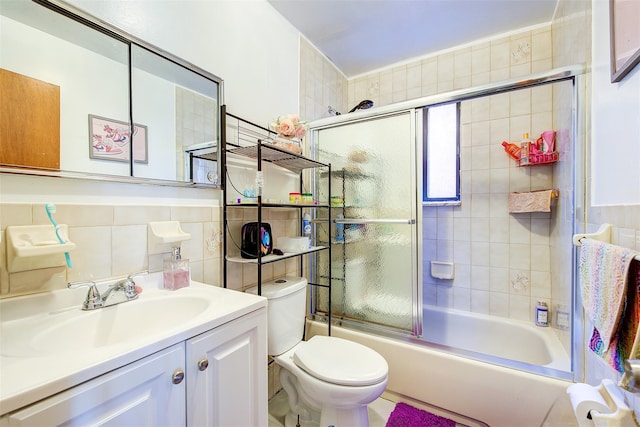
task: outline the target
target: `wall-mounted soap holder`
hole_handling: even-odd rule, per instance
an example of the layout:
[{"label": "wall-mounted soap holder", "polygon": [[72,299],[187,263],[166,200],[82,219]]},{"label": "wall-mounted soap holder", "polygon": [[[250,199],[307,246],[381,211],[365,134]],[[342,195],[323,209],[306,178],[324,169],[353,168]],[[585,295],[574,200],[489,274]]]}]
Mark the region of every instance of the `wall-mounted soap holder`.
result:
[{"label": "wall-mounted soap holder", "polygon": [[431,276],[437,279],[451,280],[455,278],[455,267],[453,262],[431,261]]},{"label": "wall-mounted soap holder", "polygon": [[68,240],[68,226],[62,223],[59,227],[60,235],[66,243],[62,244],[57,239],[55,226],[49,225],[9,226],[6,229],[7,245],[7,270],[11,273],[66,265],[64,253],[73,251],[77,245]]},{"label": "wall-mounted soap holder", "polygon": [[170,252],[172,247],[180,246],[180,242],[190,239],[191,235],[182,230],[178,221],[161,221],[157,222],[148,222],[148,254],[156,254]]}]

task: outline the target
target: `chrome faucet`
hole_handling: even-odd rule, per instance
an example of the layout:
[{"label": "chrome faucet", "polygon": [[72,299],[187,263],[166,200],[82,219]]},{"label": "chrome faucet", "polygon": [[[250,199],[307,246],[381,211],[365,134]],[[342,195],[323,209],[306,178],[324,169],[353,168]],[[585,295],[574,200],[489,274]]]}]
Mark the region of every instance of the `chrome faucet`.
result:
[{"label": "chrome faucet", "polygon": [[101,295],[94,281],[86,281],[68,282],[67,287],[71,289],[85,286],[89,287],[85,300],[82,306],[82,310],[93,310],[133,300],[138,298],[133,277],[140,275],[145,275],[149,271],[139,271],[131,274],[125,279],[119,281],[111,286]]},{"label": "chrome faucet", "polygon": [[624,373],[618,384],[620,386],[626,390],[631,392],[636,393],[640,391],[640,359],[627,359],[624,363]]}]

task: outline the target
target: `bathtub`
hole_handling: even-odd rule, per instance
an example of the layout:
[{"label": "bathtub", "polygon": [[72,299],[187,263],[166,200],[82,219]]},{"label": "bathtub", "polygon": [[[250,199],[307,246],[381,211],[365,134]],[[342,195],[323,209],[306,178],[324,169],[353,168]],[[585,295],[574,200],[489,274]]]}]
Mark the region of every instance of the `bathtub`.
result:
[{"label": "bathtub", "polygon": [[423,309],[423,340],[452,348],[548,368],[569,372],[571,368],[570,358],[558,337],[550,327],[539,327],[532,323],[476,313],[425,305]]},{"label": "bathtub", "polygon": [[[571,408],[566,391],[571,382],[458,355],[422,343],[405,341],[398,339],[371,334],[339,326],[332,326],[332,335],[358,342],[375,350],[385,358],[389,365],[389,378],[385,394],[392,400],[403,400],[421,402],[479,421],[493,427],[538,427],[544,424],[549,426],[549,414],[555,412],[552,408]],[[326,323],[309,320],[306,328],[307,338],[319,334],[326,334]],[[575,420],[572,413],[564,411],[560,416]]]}]

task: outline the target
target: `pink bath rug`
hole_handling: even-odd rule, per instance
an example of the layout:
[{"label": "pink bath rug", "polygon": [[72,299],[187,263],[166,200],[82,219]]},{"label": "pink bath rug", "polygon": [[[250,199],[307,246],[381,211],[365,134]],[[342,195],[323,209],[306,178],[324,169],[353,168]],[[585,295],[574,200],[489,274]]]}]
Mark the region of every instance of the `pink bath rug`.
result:
[{"label": "pink bath rug", "polygon": [[407,404],[400,402],[396,404],[396,405],[387,422],[386,427],[455,427],[456,423],[451,420],[411,406]]}]

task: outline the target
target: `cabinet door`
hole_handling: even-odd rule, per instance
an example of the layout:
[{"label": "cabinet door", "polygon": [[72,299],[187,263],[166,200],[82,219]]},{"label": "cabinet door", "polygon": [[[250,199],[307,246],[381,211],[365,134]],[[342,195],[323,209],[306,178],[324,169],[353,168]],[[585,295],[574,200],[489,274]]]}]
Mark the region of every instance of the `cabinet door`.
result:
[{"label": "cabinet door", "polygon": [[184,344],[179,344],[51,397],[11,414],[8,418],[7,426],[107,426],[120,427],[125,426],[148,427],[161,426],[185,426],[185,381],[173,385],[172,378],[174,371],[184,368]]},{"label": "cabinet door", "polygon": [[187,426],[227,427],[268,426],[267,404],[267,355],[266,332],[266,309],[261,309],[248,315],[188,340],[186,349],[187,395]]}]

